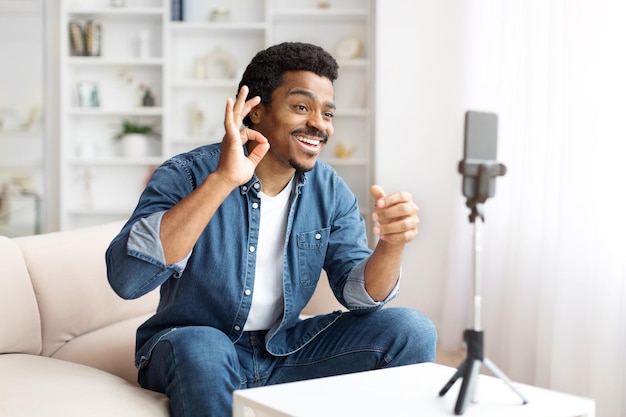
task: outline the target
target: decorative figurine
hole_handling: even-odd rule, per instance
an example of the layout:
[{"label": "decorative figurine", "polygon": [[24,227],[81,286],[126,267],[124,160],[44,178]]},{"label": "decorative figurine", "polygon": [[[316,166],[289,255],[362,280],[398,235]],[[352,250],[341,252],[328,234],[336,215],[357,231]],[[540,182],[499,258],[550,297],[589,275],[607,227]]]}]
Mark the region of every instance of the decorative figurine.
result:
[{"label": "decorative figurine", "polygon": [[156,103],[155,97],[150,88],[146,86],[142,99],[142,106],[147,107],[151,107],[155,106],[155,101]]},{"label": "decorative figurine", "polygon": [[227,8],[223,7],[219,7],[212,10],[209,20],[213,22],[226,22],[230,21],[230,10]]},{"label": "decorative figurine", "polygon": [[340,143],[339,142],[336,146],[335,151],[335,157],[343,159],[351,157],[356,150],[354,146],[349,148]]}]

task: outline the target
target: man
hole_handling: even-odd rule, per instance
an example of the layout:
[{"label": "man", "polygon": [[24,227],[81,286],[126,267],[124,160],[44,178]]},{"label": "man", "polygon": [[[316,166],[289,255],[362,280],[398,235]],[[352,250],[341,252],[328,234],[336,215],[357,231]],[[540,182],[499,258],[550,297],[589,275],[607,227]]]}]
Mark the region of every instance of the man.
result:
[{"label": "man", "polygon": [[[161,298],[157,313],[137,330],[137,363],[141,386],[168,394],[172,416],[228,416],[232,413],[232,390],[435,360],[436,331],[429,319],[414,310],[381,307],[397,294],[404,245],[416,237],[418,224],[417,207],[408,193],[385,194],[381,188],[373,185],[375,232],[379,239],[374,251],[369,250],[357,200],[333,169],[317,159],[333,131],[332,119],[335,111],[333,85],[338,69],[336,61],[320,47],[301,43],[283,43],[257,53],[243,74],[236,100],[227,99],[224,124],[226,133],[221,144],[205,146],[170,159],[155,171],[129,221],[111,243],[106,256],[109,280],[116,293],[125,298],[136,298],[160,286]],[[326,271],[334,295],[350,312],[336,312],[302,320],[300,314],[314,292],[322,269]]]}]

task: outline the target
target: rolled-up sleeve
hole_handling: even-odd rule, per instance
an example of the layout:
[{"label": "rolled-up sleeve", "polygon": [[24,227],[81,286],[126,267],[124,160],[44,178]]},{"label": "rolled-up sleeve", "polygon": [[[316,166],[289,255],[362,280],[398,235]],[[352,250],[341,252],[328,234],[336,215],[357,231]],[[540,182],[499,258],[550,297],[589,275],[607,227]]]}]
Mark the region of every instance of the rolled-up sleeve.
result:
[{"label": "rolled-up sleeve", "polygon": [[[160,238],[160,224],[165,211],[161,211],[139,220],[133,224],[130,231],[128,241],[127,248],[130,253],[154,260],[160,264],[165,265],[165,257],[163,247]],[[178,262],[168,266],[176,271],[178,275],[182,274],[185,268],[191,254],[191,250],[184,259]]]},{"label": "rolled-up sleeve", "polygon": [[367,310],[375,310],[380,308],[390,301],[395,298],[399,290],[400,282],[400,276],[395,286],[386,299],[378,302],[373,300],[365,288],[365,267],[367,264],[368,259],[365,259],[353,268],[349,275],[343,290],[343,296],[350,311]]},{"label": "rolled-up sleeve", "polygon": [[191,255],[191,251],[183,260],[171,265],[166,265],[163,248],[159,236],[161,218],[165,212],[161,211],[136,220],[129,228],[125,227],[113,240],[106,251],[105,257],[107,269],[107,278],[113,290],[121,297],[125,299],[132,299],[137,298],[157,288],[171,277],[180,278]]}]

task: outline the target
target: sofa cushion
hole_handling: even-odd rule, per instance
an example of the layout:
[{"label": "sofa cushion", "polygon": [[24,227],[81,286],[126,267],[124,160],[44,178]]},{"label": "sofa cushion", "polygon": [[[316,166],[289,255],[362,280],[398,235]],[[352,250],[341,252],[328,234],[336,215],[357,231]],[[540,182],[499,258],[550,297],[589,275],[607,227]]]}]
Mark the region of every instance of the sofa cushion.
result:
[{"label": "sofa cushion", "polygon": [[78,336],[103,328],[114,323],[155,311],[158,300],[158,291],[154,292],[136,300],[124,300],[118,297],[109,286],[106,276],[105,253],[109,243],[122,227],[121,221],[102,225],[67,231],[18,238],[14,239],[22,251],[34,288],[41,316],[42,336],[42,355],[51,356],[65,345]]},{"label": "sofa cushion", "polygon": [[41,328],[37,304],[34,292],[22,254],[18,247],[11,239],[0,236],[0,353],[26,353],[39,354],[42,348],[41,337]]},{"label": "sofa cushion", "polygon": [[0,360],[0,415],[8,417],[35,416],[62,417],[137,417],[148,416],[152,417],[169,416],[168,401],[164,395],[137,387],[114,375],[92,368],[78,364],[46,357],[21,354],[1,354]]},{"label": "sofa cushion", "polygon": [[137,386],[137,370],[134,365],[135,349],[135,333],[140,324],[150,317],[151,313],[146,315],[132,318],[118,322],[75,338],[68,342],[55,352],[52,357],[59,359],[67,360],[89,366],[112,373],[125,379],[131,383]]}]

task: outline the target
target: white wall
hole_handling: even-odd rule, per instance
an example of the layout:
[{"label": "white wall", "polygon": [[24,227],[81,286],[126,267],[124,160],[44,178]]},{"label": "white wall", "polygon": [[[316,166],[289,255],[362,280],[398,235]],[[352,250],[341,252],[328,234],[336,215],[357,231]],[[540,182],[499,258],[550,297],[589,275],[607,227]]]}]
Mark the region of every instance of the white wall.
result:
[{"label": "white wall", "polygon": [[375,152],[376,180],[386,191],[403,190],[410,191],[420,208],[420,232],[418,238],[406,247],[401,292],[393,304],[417,308],[431,317],[437,326],[442,320],[442,304],[449,245],[458,245],[459,239],[450,235],[451,225],[455,222],[466,221],[464,201],[461,195],[461,177],[457,172],[457,163],[462,157],[464,104],[463,77],[464,71],[463,40],[465,0],[386,0],[377,2],[376,27],[376,145]]}]

